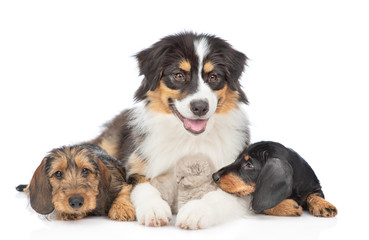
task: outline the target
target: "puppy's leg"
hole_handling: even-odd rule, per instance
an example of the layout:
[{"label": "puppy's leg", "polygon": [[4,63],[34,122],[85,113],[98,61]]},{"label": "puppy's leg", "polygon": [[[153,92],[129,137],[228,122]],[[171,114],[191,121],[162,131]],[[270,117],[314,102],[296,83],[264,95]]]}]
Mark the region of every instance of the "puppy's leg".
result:
[{"label": "puppy's leg", "polygon": [[144,182],[146,183],[141,183],[136,186],[132,191],[131,195],[131,199],[133,204],[136,208],[137,221],[141,224],[147,226],[162,226],[166,225],[171,221],[172,215],[170,207],[167,202],[162,199],[159,191],[155,188],[148,182]]},{"label": "puppy's leg", "polygon": [[63,213],[59,213],[61,214],[57,214],[57,219],[67,221],[74,220],[78,220],[83,218],[88,214],[75,214]]},{"label": "puppy's leg", "polygon": [[132,189],[132,185],[123,185],[123,187],[114,201],[109,211],[108,216],[110,219],[120,221],[134,221],[136,217],[135,213],[135,209],[130,200],[130,194]]},{"label": "puppy's leg", "polygon": [[215,225],[242,217],[253,213],[249,211],[251,198],[248,196],[241,198],[232,195],[225,192],[220,189],[217,189],[204,195],[202,199],[190,201],[181,208],[177,216],[176,225],[184,229],[192,229],[190,230],[208,228]]},{"label": "puppy's leg", "polygon": [[327,201],[323,198],[316,194],[311,194],[307,197],[306,201],[308,208],[309,212],[315,216],[320,217],[333,217],[337,215],[337,211],[336,207]]},{"label": "puppy's leg", "polygon": [[268,215],[281,216],[301,216],[302,214],[302,207],[298,205],[298,203],[292,199],[285,199],[276,206],[275,207],[264,211],[264,213]]}]

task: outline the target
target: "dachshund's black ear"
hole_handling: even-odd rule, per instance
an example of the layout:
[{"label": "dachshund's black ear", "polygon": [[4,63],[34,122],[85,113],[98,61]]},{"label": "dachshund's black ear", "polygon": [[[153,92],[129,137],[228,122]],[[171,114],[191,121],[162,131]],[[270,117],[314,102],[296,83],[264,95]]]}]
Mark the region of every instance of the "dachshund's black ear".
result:
[{"label": "dachshund's black ear", "polygon": [[259,213],[263,211],[274,207],[280,203],[283,200],[290,196],[292,191],[292,183],[293,171],[291,165],[287,161],[276,158],[269,158],[266,163],[262,169],[256,183],[255,191],[253,196],[252,207],[255,212]]}]

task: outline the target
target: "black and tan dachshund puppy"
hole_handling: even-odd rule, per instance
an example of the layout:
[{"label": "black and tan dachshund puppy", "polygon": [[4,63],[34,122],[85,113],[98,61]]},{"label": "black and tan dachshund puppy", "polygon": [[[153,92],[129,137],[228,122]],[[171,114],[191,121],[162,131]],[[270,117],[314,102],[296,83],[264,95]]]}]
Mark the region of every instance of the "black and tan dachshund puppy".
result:
[{"label": "black and tan dachshund puppy", "polygon": [[257,213],[264,213],[269,215],[284,216],[300,216],[304,208],[315,216],[324,217],[334,217],[337,213],[337,208],[324,199],[324,195],[317,177],[312,169],[309,165],[301,156],[291,149],[285,147],[279,143],[267,141],[252,144],[239,155],[235,162],[221,169],[212,175],[214,180],[220,188],[227,192],[241,197],[252,194],[253,198],[252,203],[253,210]]},{"label": "black and tan dachshund puppy", "polygon": [[29,185],[19,185],[16,190],[28,192],[30,200],[30,204],[33,209],[40,214],[47,215],[54,212],[59,220],[73,220],[92,215],[107,215],[111,219],[121,221],[131,221],[135,220],[135,210],[130,201],[130,193],[133,186],[126,183],[126,175],[125,168],[114,158],[97,145],[89,144],[79,144],[81,145],[66,146],[52,150],[43,160],[35,172]]}]

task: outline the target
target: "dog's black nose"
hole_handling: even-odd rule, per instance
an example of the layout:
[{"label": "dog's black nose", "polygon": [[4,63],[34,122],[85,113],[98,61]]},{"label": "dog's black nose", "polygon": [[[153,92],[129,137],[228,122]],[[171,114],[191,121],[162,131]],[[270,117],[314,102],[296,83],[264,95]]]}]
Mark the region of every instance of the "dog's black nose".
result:
[{"label": "dog's black nose", "polygon": [[203,100],[194,100],[190,102],[190,108],[193,113],[194,114],[200,117],[204,115],[206,115],[209,110],[209,105],[207,101]]},{"label": "dog's black nose", "polygon": [[83,206],[84,202],[84,198],[80,196],[72,196],[74,197],[70,197],[68,201],[70,206],[75,209],[77,209]]},{"label": "dog's black nose", "polygon": [[214,173],[212,176],[213,179],[216,184],[220,179],[220,174],[218,173]]}]

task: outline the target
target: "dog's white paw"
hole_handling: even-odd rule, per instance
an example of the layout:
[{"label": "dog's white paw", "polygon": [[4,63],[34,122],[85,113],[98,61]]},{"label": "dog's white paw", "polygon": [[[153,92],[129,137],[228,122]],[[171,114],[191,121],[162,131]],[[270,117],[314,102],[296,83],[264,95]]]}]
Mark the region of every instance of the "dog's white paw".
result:
[{"label": "dog's white paw", "polygon": [[172,218],[172,215],[171,210],[167,202],[161,199],[155,199],[147,201],[147,203],[137,207],[136,210],[136,217],[138,222],[143,225],[148,226],[156,227],[157,226],[163,226],[168,225]]},{"label": "dog's white paw", "polygon": [[199,200],[192,200],[183,206],[179,211],[176,221],[176,226],[177,226],[183,229],[193,230],[200,229],[205,229],[217,224],[218,220],[216,215],[214,211],[206,202]]},{"label": "dog's white paw", "polygon": [[136,209],[136,218],[139,223],[146,226],[162,226],[166,225],[171,221],[172,217],[171,209],[167,202],[162,199],[158,190],[148,183],[143,183],[136,186],[131,193],[131,200]]}]

